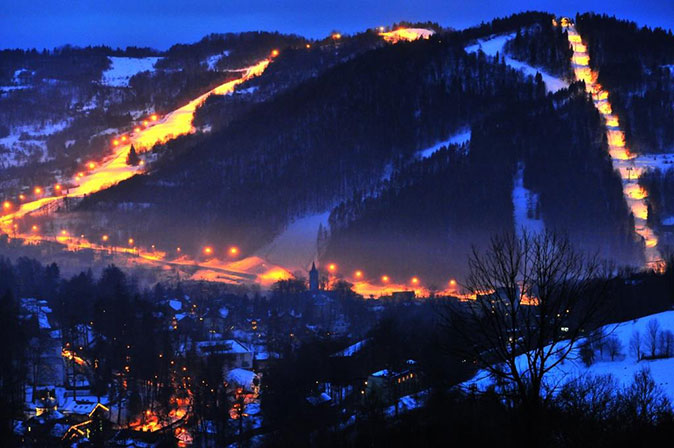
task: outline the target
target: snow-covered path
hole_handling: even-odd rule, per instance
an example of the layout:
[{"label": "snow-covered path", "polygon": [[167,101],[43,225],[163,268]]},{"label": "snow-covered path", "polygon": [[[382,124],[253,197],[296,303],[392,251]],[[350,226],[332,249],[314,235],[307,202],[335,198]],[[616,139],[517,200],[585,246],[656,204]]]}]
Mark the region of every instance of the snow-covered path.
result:
[{"label": "snow-covered path", "polygon": [[516,60],[510,57],[505,53],[504,48],[506,42],[514,38],[516,34],[512,33],[510,34],[494,36],[487,39],[481,39],[475,44],[466,47],[465,51],[469,53],[476,52],[481,49],[487,56],[495,57],[497,53],[503,56],[506,64],[528,76],[534,77],[537,73],[540,73],[545,84],[547,91],[552,92],[568,87],[568,83],[561,79],[553,76],[547,73],[543,70],[532,66],[521,61]]}]

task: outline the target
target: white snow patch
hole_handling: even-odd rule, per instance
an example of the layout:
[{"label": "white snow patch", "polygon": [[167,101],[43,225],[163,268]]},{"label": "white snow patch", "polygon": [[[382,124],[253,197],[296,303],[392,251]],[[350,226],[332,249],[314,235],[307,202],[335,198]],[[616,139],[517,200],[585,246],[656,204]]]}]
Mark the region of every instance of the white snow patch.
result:
[{"label": "white snow patch", "polygon": [[153,71],[155,63],[161,58],[157,57],[134,58],[126,57],[109,57],[112,66],[102,74],[102,84],[113,87],[127,87],[131,77],[139,73],[146,71]]},{"label": "white snow patch", "polygon": [[292,269],[304,269],[317,257],[317,240],[318,230],[321,225],[326,229],[328,226],[328,220],[330,212],[328,211],[303,217],[294,221],[266,247],[260,251],[261,256],[272,263],[288,267]]},{"label": "white snow patch", "polygon": [[205,61],[207,65],[209,70],[214,71],[216,70],[216,66],[218,62],[223,58],[221,57],[228,57],[230,53],[227,49],[224,52],[210,56]]},{"label": "white snow patch", "polygon": [[514,226],[519,236],[525,231],[532,233],[542,233],[544,230],[544,224],[542,219],[535,217],[539,214],[537,212],[538,206],[538,195],[525,188],[523,181],[523,166],[519,166],[514,179],[514,183],[512,197],[514,212]]},{"label": "white snow patch", "polygon": [[448,139],[437,143],[428,148],[425,149],[418,152],[418,158],[426,158],[430,157],[442,147],[452,145],[452,144],[461,145],[465,143],[470,141],[471,137],[471,130],[467,129],[459,132],[453,135]]},{"label": "white snow patch", "polygon": [[[630,340],[633,334],[637,332],[641,334],[642,353],[648,353],[647,344],[647,326],[651,320],[658,320],[660,332],[667,331],[674,332],[674,311],[667,311],[618,324],[611,324],[604,327],[606,334],[617,337],[622,346],[621,353],[613,362],[605,352],[604,357],[587,368],[580,358],[578,344],[564,362],[559,364],[546,375],[545,383],[554,394],[562,385],[573,379],[587,374],[594,375],[604,375],[611,374],[617,381],[619,385],[628,386],[632,383],[635,374],[643,368],[649,368],[653,378],[670,400],[674,400],[674,358],[669,358],[637,361],[635,354],[630,350]],[[465,384],[466,386],[475,385],[482,391],[494,383],[492,379],[485,371],[480,371],[474,378]],[[522,371],[526,365],[526,356],[522,355],[516,360]]]},{"label": "white snow patch", "polygon": [[496,36],[486,39],[481,39],[475,44],[465,47],[465,51],[469,53],[476,52],[481,49],[487,56],[495,57],[497,53],[504,56],[505,63],[527,76],[531,76],[535,77],[536,73],[540,73],[548,91],[553,92],[568,87],[568,83],[561,79],[553,76],[538,68],[533,67],[523,62],[514,59],[510,57],[505,53],[504,46],[507,42],[515,37],[514,33]]}]

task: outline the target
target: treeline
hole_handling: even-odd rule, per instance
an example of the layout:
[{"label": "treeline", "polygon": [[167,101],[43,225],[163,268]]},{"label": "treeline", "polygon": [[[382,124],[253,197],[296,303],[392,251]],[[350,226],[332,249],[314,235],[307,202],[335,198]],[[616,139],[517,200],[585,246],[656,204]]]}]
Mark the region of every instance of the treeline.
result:
[{"label": "treeline", "polygon": [[551,21],[549,21],[518,29],[514,39],[507,42],[504,49],[516,59],[524,61],[533,66],[543,68],[547,73],[558,76],[567,80],[573,80],[574,76],[571,66],[571,60],[573,52],[570,47],[566,33],[561,27],[553,26]]},{"label": "treeline", "polygon": [[524,186],[539,195],[541,215],[546,227],[565,233],[578,245],[601,250],[603,255],[626,262],[640,258],[640,247],[633,244],[632,219],[622,196],[621,184],[607,157],[600,118],[581,86],[575,83],[569,90],[546,96],[542,87],[530,86],[536,94],[524,99],[500,100],[501,109],[473,122],[471,143],[465,147],[450,146],[425,159],[403,168],[374,196],[362,191],[333,210],[330,217],[331,238],[324,260],[340,260],[345,265],[376,267],[387,273],[409,277],[423,271],[442,290],[449,274],[462,274],[466,257],[471,245],[487,241],[491,234],[514,230],[512,190],[518,163],[524,164]]},{"label": "treeline", "polygon": [[[291,219],[307,212],[324,210],[355,192],[375,188],[387,165],[402,166],[419,150],[445,138],[490,111],[502,110],[509,102],[539,95],[542,87],[525,80],[522,74],[483,54],[467,54],[463,49],[467,41],[461,34],[450,34],[426,40],[385,46],[364,53],[254,107],[220,131],[202,138],[186,139],[159,162],[157,169],[150,175],[133,179],[82,202],[84,209],[115,210],[115,221],[122,227],[134,226],[134,235],[150,231],[156,244],[172,242],[178,234],[183,245],[199,245],[209,241],[235,242],[246,250],[256,249],[267,241]],[[120,214],[115,204],[130,200],[154,204],[153,209],[131,214]],[[195,228],[194,219],[198,216],[203,225]],[[172,225],[166,225],[166,216],[172,216]]]},{"label": "treeline", "polygon": [[599,82],[609,91],[611,103],[621,122],[629,147],[637,152],[646,153],[668,152],[674,145],[674,51],[674,37],[671,30],[640,28],[633,22],[621,20],[604,15],[584,14],[576,17],[577,28],[587,42],[591,67],[599,72]]}]

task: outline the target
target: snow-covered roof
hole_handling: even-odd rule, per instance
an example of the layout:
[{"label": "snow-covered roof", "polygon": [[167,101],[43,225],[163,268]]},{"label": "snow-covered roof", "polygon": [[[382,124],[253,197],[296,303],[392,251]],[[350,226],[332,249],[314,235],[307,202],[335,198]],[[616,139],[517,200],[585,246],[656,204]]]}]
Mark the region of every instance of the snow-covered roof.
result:
[{"label": "snow-covered roof", "polygon": [[236,385],[241,386],[249,390],[253,389],[255,377],[256,379],[257,375],[252,371],[240,368],[236,368],[229,371],[226,376],[226,380]]},{"label": "snow-covered roof", "polygon": [[173,310],[177,311],[181,310],[182,306],[182,302],[175,300],[171,299],[173,300],[169,300],[169,305]]},{"label": "snow-covered roof", "polygon": [[363,348],[364,348],[368,340],[369,339],[364,339],[353,344],[340,351],[335,353],[330,356],[333,357],[348,357],[352,356]]},{"label": "snow-covered roof", "polygon": [[203,354],[206,353],[231,354],[240,354],[251,353],[248,348],[236,340],[232,339],[224,340],[201,341],[196,343],[197,351]]}]

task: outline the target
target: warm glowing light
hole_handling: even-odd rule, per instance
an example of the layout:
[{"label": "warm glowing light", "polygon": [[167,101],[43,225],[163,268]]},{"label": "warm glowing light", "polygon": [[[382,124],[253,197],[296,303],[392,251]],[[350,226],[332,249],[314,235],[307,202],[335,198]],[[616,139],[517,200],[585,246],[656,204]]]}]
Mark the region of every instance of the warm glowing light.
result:
[{"label": "warm glowing light", "polygon": [[411,283],[415,285],[419,284],[419,279],[417,277],[413,277],[411,280]]},{"label": "warm glowing light", "polygon": [[149,125],[149,122],[146,120],[143,121],[143,126],[146,127]]},{"label": "warm glowing light", "polygon": [[381,280],[383,283],[387,283],[391,280],[390,279],[387,275],[383,275],[381,278]]},{"label": "warm glowing light", "polygon": [[229,254],[233,256],[237,255],[239,253],[239,249],[237,247],[233,246],[229,248]]},{"label": "warm glowing light", "polygon": [[617,116],[611,115],[606,118],[606,126],[609,127],[619,127],[619,120]]},{"label": "warm glowing light", "polygon": [[7,201],[4,201],[3,204],[3,209],[7,210],[11,209],[12,205],[11,202]]},{"label": "warm glowing light", "polygon": [[569,41],[573,43],[582,43],[580,35],[576,34],[573,34],[569,33],[568,38]]},{"label": "warm glowing light", "polygon": [[60,184],[55,184],[54,186],[54,190],[58,192],[59,191],[61,191],[61,187],[62,188]]},{"label": "warm glowing light", "polygon": [[128,240],[128,244],[129,246],[133,246],[134,244],[134,240],[133,238],[129,238]]},{"label": "warm glowing light", "polygon": [[306,46],[307,49],[310,49],[311,47],[311,45],[307,43]]},{"label": "warm glowing light", "polygon": [[114,146],[118,146],[120,144],[119,140],[115,139],[114,139],[112,143],[113,143]]},{"label": "warm glowing light", "polygon": [[450,287],[456,287],[457,283],[455,279],[451,279],[449,282]]},{"label": "warm glowing light", "polygon": [[134,130],[135,133],[139,133],[141,130],[141,128],[139,127],[135,127]]},{"label": "warm glowing light", "polygon": [[87,165],[88,169],[93,170],[96,166],[97,165],[93,162],[89,162]]},{"label": "warm glowing light", "polygon": [[37,232],[39,229],[37,225],[33,225],[31,228],[33,232]]},{"label": "warm glowing light", "polygon": [[26,198],[24,194],[19,194],[19,200],[23,201]]},{"label": "warm glowing light", "polygon": [[158,116],[157,114],[153,114],[150,116],[150,120],[153,121],[153,122],[158,120]]},{"label": "warm glowing light", "polygon": [[109,240],[109,236],[107,235],[103,235],[101,238],[101,239],[103,242],[107,242]]},{"label": "warm glowing light", "polygon": [[43,191],[41,187],[35,187],[34,190],[35,195],[39,195],[42,194]]},{"label": "warm glowing light", "polygon": [[176,252],[180,253],[181,252],[181,248],[179,247],[177,247],[176,250]]},{"label": "warm glowing light", "polygon": [[204,246],[203,253],[206,255],[210,255],[214,252],[213,251],[212,247],[208,246],[206,246],[205,248]]},{"label": "warm glowing light", "polygon": [[428,39],[434,34],[433,30],[418,28],[400,28],[396,30],[385,32],[383,31],[383,27],[380,27],[380,31],[379,35],[385,40],[390,43],[396,43],[402,41],[412,41],[420,39]]},{"label": "warm glowing light", "polygon": [[342,35],[339,33],[335,33],[331,35],[332,39],[337,40],[341,39]]},{"label": "warm glowing light", "polygon": [[64,229],[62,230],[61,231],[61,235],[65,236],[69,233]]},{"label": "warm glowing light", "polygon": [[328,270],[332,272],[336,271],[337,267],[336,264],[332,263],[328,265]]},{"label": "warm glowing light", "polygon": [[122,142],[126,142],[127,141],[127,137],[126,136],[122,136],[121,139]]},{"label": "warm glowing light", "polygon": [[273,51],[272,49],[271,56],[273,57],[277,57],[279,54],[279,50],[275,49]]},{"label": "warm glowing light", "polygon": [[356,270],[354,274],[355,276],[355,277],[359,279],[363,277],[363,272],[359,270],[357,270],[357,272]]}]

